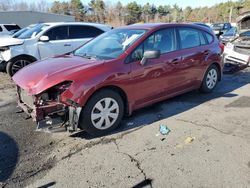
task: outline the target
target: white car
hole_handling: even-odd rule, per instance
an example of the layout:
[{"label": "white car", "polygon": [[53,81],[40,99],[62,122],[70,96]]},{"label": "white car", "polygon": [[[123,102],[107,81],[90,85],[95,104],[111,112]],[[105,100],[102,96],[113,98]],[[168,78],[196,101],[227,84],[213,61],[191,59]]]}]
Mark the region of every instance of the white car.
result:
[{"label": "white car", "polygon": [[12,35],[12,34],[20,29],[22,29],[16,24],[0,24],[0,36]]},{"label": "white car", "polygon": [[6,67],[6,70],[9,75],[12,76],[19,70],[25,66],[35,61],[43,59],[49,57],[63,54],[68,53],[78,48],[88,41],[97,36],[107,31],[112,29],[112,27],[106,25],[93,23],[73,22],[59,22],[55,23],[44,23],[38,24],[24,32],[16,38],[4,38],[0,40],[0,67]]},{"label": "white car", "polygon": [[226,64],[230,64],[238,66],[240,68],[244,68],[248,66],[249,66],[250,60],[250,13],[246,12],[239,16],[237,19],[238,32],[237,37],[227,44],[224,49],[224,63]]}]

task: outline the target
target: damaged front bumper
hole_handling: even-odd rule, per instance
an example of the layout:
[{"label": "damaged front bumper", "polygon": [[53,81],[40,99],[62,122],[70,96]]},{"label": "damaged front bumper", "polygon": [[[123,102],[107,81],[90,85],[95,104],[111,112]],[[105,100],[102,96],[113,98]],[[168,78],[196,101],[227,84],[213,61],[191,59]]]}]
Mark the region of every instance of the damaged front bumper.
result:
[{"label": "damaged front bumper", "polygon": [[37,128],[38,130],[47,129],[52,129],[55,127],[62,127],[64,126],[66,130],[72,131],[76,131],[78,127],[78,123],[80,115],[81,109],[81,107],[68,106],[64,104],[57,101],[48,101],[47,100],[45,104],[40,104],[41,102],[38,97],[28,95],[26,91],[17,86],[18,102],[18,106],[29,116],[37,123]]}]

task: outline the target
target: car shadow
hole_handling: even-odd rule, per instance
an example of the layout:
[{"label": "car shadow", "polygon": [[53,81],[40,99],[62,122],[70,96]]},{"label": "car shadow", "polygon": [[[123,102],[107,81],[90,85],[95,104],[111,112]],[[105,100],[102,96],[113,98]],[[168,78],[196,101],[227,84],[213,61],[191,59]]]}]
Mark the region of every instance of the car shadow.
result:
[{"label": "car shadow", "polygon": [[14,139],[7,134],[3,132],[0,132],[0,183],[2,182],[4,183],[12,174],[15,169],[16,165],[18,161],[18,157],[19,151],[17,144]]},{"label": "car shadow", "polygon": [[[115,134],[148,125],[158,121],[162,119],[165,119],[178,114],[182,113],[200,105],[206,102],[219,98],[223,97],[228,98],[236,97],[237,95],[233,91],[246,85],[250,83],[250,74],[249,69],[248,71],[238,72],[232,75],[224,75],[224,76],[221,82],[219,82],[217,86],[213,92],[205,94],[198,91],[194,91],[169,99],[144,108],[136,111],[129,117],[125,117],[122,122],[120,126],[114,131],[108,134],[109,135]],[[71,137],[77,137],[90,140],[96,138],[83,131],[71,135]]]}]

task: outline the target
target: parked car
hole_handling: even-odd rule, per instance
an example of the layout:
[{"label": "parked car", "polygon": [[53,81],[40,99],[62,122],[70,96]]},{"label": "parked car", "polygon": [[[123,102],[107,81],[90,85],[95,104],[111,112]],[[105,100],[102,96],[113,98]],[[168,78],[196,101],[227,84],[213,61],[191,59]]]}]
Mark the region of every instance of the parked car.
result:
[{"label": "parked car", "polygon": [[229,42],[233,40],[236,36],[237,32],[237,28],[236,27],[232,27],[232,28],[223,34],[222,35],[221,34],[219,38],[221,42],[225,45]]},{"label": "parked car", "polygon": [[223,64],[221,60],[222,47],[214,34],[204,27],[199,26],[192,24],[144,24],[132,25],[112,30],[101,35],[89,42],[70,54],[47,59],[38,63],[31,64],[16,73],[13,77],[18,89],[18,103],[20,107],[32,117],[38,124],[38,128],[49,126],[58,118],[62,121],[68,121],[68,126],[75,131],[78,126],[82,129],[93,135],[100,135],[105,134],[118,126],[124,114],[129,116],[135,110],[183,93],[196,89],[199,89],[204,92],[211,92],[221,78]]},{"label": "parked car", "polygon": [[44,23],[38,24],[30,29],[24,32],[16,38],[13,38],[0,41],[0,63],[4,68],[6,65],[6,70],[9,75],[12,76],[19,70],[25,66],[35,61],[40,60],[45,58],[70,52],[74,50],[93,38],[111,29],[111,27],[106,25],[100,24],[91,23],[71,22],[59,22],[55,23]]},{"label": "parked car", "polygon": [[232,28],[230,27],[232,27],[230,23],[215,23],[211,25],[211,27],[217,37],[218,37],[226,32]]},{"label": "parked car", "polygon": [[230,64],[238,66],[240,68],[244,68],[248,66],[249,65],[250,57],[250,12],[246,12],[238,17],[237,22],[238,31],[238,35],[235,39],[228,43],[225,47],[224,57],[224,61],[226,64]]},{"label": "parked car", "polygon": [[12,35],[13,34],[19,30],[22,29],[16,24],[0,24],[0,36],[8,35]]}]

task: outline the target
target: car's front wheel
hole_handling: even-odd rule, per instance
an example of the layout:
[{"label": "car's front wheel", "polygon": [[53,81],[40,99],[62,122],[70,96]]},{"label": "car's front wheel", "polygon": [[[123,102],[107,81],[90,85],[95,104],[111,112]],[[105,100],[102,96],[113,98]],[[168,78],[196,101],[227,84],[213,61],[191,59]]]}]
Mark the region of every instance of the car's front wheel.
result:
[{"label": "car's front wheel", "polygon": [[219,78],[219,71],[216,65],[214,64],[212,64],[208,69],[203,79],[201,88],[200,88],[202,92],[208,93],[212,91],[213,91],[213,90],[216,86],[218,82]]},{"label": "car's front wheel", "polygon": [[35,61],[36,60],[23,56],[15,58],[8,62],[7,67],[6,65],[6,70],[7,72],[11,77],[18,71],[29,64]]},{"label": "car's front wheel", "polygon": [[122,99],[120,95],[116,92],[112,90],[106,89],[105,89],[93,95],[82,110],[79,121],[79,127],[84,130],[90,134],[94,136],[99,136],[104,135],[115,129],[119,124],[120,123],[124,113],[124,104]]}]

